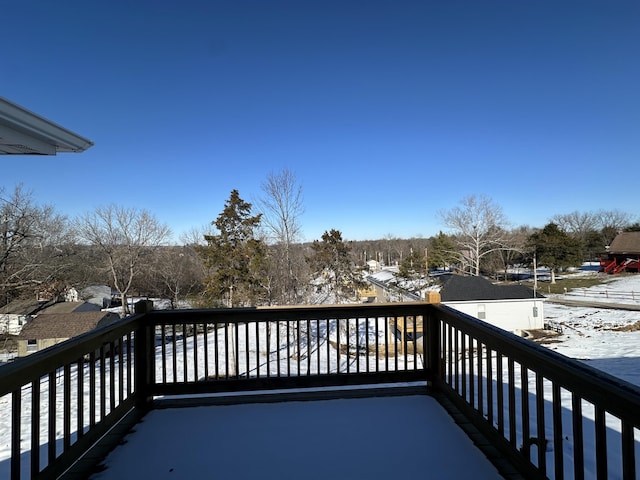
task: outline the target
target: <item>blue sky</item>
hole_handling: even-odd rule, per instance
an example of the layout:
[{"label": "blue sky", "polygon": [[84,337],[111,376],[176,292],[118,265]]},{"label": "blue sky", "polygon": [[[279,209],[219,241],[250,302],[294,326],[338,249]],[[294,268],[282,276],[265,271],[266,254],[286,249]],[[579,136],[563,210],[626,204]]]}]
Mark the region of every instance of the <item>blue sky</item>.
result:
[{"label": "blue sky", "polygon": [[95,141],[95,146],[81,154],[3,159],[0,186],[11,188],[21,181],[39,202],[54,204],[59,212],[72,216],[109,203],[148,209],[178,234],[216,219],[233,188],[247,201],[255,201],[268,174],[290,168],[303,187],[305,212],[301,220],[306,241],[319,238],[324,231],[336,227],[348,239],[371,239],[386,236],[433,236],[443,227],[437,215],[471,194],[487,194],[515,225],[543,226],[554,214],[616,208],[637,216],[640,175],[640,3],[636,1],[474,1],[144,1],[22,1],[3,4],[2,59],[0,66],[0,95]]}]

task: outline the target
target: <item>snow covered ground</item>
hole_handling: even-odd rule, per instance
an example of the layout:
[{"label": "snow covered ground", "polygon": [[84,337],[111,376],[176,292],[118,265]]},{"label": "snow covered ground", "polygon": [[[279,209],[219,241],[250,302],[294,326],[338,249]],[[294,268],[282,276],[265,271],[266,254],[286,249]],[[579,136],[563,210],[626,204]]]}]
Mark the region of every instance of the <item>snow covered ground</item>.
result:
[{"label": "snow covered ground", "polygon": [[[563,326],[563,333],[545,346],[565,355],[585,362],[591,366],[640,386],[640,311],[614,310],[601,307],[581,306],[565,306],[546,302],[545,307],[545,318]],[[640,305],[640,274],[615,278],[608,275],[609,283],[578,291],[568,295],[557,295],[561,298],[607,303]]]}]

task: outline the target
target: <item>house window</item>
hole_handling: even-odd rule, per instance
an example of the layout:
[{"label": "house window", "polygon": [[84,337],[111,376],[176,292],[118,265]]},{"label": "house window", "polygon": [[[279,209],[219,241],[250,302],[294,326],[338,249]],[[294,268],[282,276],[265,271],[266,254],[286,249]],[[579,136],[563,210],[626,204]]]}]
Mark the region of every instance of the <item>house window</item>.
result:
[{"label": "house window", "polygon": [[32,352],[37,351],[37,340],[35,339],[28,339],[27,342],[27,352]]},{"label": "house window", "polygon": [[534,306],[533,309],[533,317],[536,318],[538,317],[538,307]]},{"label": "house window", "polygon": [[478,311],[477,318],[483,320],[487,319],[486,318],[485,304],[478,304]]}]

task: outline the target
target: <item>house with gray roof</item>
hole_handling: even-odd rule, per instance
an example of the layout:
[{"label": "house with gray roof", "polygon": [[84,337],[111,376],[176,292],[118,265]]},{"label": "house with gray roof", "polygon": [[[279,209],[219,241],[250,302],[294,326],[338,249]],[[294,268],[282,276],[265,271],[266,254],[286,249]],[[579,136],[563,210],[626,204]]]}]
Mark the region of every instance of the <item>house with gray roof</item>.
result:
[{"label": "house with gray roof", "polygon": [[49,347],[95,329],[112,324],[120,320],[119,315],[111,312],[93,311],[95,312],[85,312],[46,314],[39,314],[24,326],[18,338],[18,356],[22,357]]},{"label": "house with gray roof", "polygon": [[0,334],[18,335],[25,324],[50,302],[40,300],[28,299],[19,299],[11,302],[4,306],[0,307]]},{"label": "house with gray roof", "polygon": [[448,274],[439,276],[441,303],[464,313],[511,332],[540,329],[544,328],[544,297],[525,285],[495,285],[483,277]]}]

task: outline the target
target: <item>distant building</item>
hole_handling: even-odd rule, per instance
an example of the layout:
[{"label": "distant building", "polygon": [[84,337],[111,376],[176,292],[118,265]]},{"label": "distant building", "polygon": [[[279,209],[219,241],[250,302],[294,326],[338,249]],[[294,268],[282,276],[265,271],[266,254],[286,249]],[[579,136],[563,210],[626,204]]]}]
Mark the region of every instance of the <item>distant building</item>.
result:
[{"label": "distant building", "polygon": [[43,308],[51,302],[28,299],[26,300],[16,300],[0,308],[0,334],[18,335],[25,324],[39,312]]},{"label": "distant building", "polygon": [[58,314],[39,314],[24,326],[18,338],[18,356],[22,357],[44,349],[100,327],[111,325],[121,319],[117,314],[110,312],[95,311],[89,312]]},{"label": "distant building", "polygon": [[616,274],[624,271],[637,273],[640,272],[640,232],[621,232],[616,236],[607,249],[607,252],[603,256],[600,263],[600,270],[606,273]]},{"label": "distant building", "polygon": [[440,290],[441,302],[445,305],[508,331],[544,329],[544,297],[525,285],[496,285],[479,276],[466,276],[447,274],[440,277],[441,286]]}]

